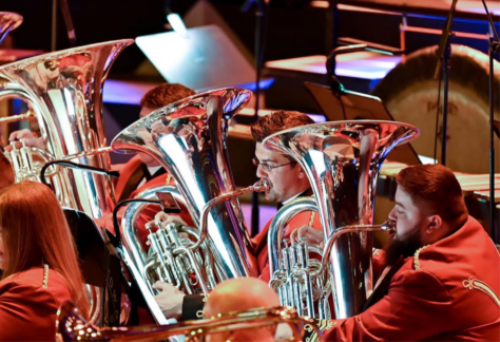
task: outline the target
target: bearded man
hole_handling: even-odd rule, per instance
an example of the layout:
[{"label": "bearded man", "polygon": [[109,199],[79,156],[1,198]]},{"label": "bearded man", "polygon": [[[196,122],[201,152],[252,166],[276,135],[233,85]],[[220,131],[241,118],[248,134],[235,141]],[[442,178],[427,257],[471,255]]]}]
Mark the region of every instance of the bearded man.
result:
[{"label": "bearded man", "polygon": [[[452,171],[441,165],[419,165],[403,169],[397,176],[398,187],[395,197],[395,206],[388,217],[396,222],[396,232],[386,252],[387,267],[376,285],[361,314],[346,319],[334,320],[326,334],[326,341],[419,341],[423,340],[442,341],[491,341],[500,339],[500,256],[493,242],[480,224],[468,214],[460,185]],[[310,243],[319,243],[323,238],[315,229],[303,227],[292,233],[292,240],[303,237]]]}]

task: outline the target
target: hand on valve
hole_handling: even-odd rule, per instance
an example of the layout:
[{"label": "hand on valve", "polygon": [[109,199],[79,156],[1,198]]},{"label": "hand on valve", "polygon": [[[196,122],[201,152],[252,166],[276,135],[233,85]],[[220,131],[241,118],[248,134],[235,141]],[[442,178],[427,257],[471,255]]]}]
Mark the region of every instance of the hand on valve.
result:
[{"label": "hand on valve", "polygon": [[[12,132],[9,137],[9,142],[15,142],[16,148],[21,148],[22,146],[20,139],[24,139],[25,145],[27,147],[33,147],[41,149],[45,149],[46,145],[44,139],[40,137],[37,137],[34,133],[27,129],[23,129],[21,130]],[[12,146],[6,146],[4,150],[10,151],[12,150]]]},{"label": "hand on valve", "polygon": [[290,238],[292,243],[303,241],[310,245],[316,245],[323,249],[324,245],[324,239],[323,232],[319,230],[313,228],[305,225],[295,230],[291,233]]}]

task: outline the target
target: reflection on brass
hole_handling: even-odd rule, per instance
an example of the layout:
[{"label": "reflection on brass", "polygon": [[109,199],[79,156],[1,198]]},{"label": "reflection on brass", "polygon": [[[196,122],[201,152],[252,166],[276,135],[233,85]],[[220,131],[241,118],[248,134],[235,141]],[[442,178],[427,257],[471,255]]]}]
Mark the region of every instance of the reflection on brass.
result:
[{"label": "reflection on brass", "polygon": [[185,293],[209,293],[218,283],[231,278],[257,275],[257,266],[253,262],[252,250],[240,205],[237,196],[249,191],[266,191],[266,185],[259,183],[244,189],[235,189],[227,152],[226,138],[230,120],[251,97],[251,91],[237,88],[226,88],[192,96],[155,111],[137,121],[117,135],[111,145],[116,152],[142,152],[154,157],[168,172],[175,181],[176,187],[164,186],[146,190],[136,198],[155,200],[157,191],[168,192],[190,213],[195,226],[191,228],[176,224],[166,224],[165,213],[158,213],[154,221],[146,226],[150,231],[148,238],[150,248],[143,246],[136,233],[136,222],[145,203],[136,203],[129,205],[124,213],[120,230],[123,247],[120,251],[138,284],[152,314],[158,323],[166,324],[168,319],[155,301],[152,286],[158,280],[170,283]]},{"label": "reflection on brass", "polygon": [[[372,287],[371,255],[372,249],[372,230],[394,231],[393,224],[389,221],[379,226],[373,226],[373,212],[377,178],[386,157],[395,146],[408,142],[418,136],[419,130],[411,125],[386,121],[357,120],[332,122],[304,126],[277,133],[264,140],[263,145],[269,149],[290,155],[301,165],[308,176],[315,198],[299,198],[284,206],[274,218],[271,224],[268,237],[271,279],[270,284],[278,293],[282,305],[295,307],[299,314],[321,319],[330,319],[332,311],[328,303],[333,302],[334,317],[338,319],[354,316],[360,312]],[[290,244],[282,240],[284,228],[296,214],[304,211],[317,211],[320,216],[325,244],[324,250],[301,241]],[[322,256],[322,260],[315,260],[312,253]]]},{"label": "reflection on brass", "polygon": [[[65,159],[94,167],[110,170],[111,166],[109,155],[105,153],[111,151],[107,145],[103,122],[102,87],[113,62],[124,48],[133,43],[133,40],[120,40],[74,48],[42,55],[0,66],[0,79],[6,80],[0,88],[0,100],[16,98],[25,101],[35,114],[41,134],[41,138],[47,145],[41,149],[27,146],[23,140],[21,147],[14,143],[10,152],[5,152],[14,169],[16,182],[26,180],[41,181],[40,169],[47,163],[54,160]],[[102,217],[107,212],[111,213],[116,205],[112,180],[107,176],[53,166],[47,169],[46,177],[53,188],[60,203],[64,207],[76,209],[85,212],[94,219]],[[102,318],[102,289],[88,286],[91,303],[91,322],[99,322]],[[1,119],[1,123],[33,118],[32,113]],[[0,31],[1,29],[2,17],[0,12]]]}]

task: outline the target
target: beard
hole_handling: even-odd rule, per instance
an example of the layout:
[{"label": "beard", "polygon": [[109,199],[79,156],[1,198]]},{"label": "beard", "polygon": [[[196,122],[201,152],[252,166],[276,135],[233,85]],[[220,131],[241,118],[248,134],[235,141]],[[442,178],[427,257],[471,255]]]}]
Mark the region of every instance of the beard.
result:
[{"label": "beard", "polygon": [[403,259],[414,255],[417,249],[422,248],[422,243],[420,235],[420,227],[416,226],[407,234],[401,237],[395,236],[392,241],[389,245],[386,250],[386,262],[388,266],[392,266],[402,257]]}]

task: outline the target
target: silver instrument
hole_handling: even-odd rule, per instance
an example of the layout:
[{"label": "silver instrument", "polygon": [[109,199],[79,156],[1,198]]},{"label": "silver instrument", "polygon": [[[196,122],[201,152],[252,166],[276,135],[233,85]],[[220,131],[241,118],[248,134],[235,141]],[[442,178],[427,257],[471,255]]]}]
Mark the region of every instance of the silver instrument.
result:
[{"label": "silver instrument", "polygon": [[[266,191],[267,185],[259,183],[245,189],[235,190],[228,159],[226,141],[228,121],[250,98],[252,92],[242,89],[228,88],[195,95],[160,109],[139,120],[117,135],[111,145],[116,152],[142,152],[151,155],[161,163],[175,180],[178,191],[174,188],[165,186],[139,194],[138,198],[154,199],[157,190],[169,192],[189,211],[197,229],[181,228],[170,225],[164,227],[158,221],[159,230],[149,236],[151,247],[149,251],[144,250],[136,236],[134,225],[143,204],[131,204],[125,212],[120,230],[124,247],[121,252],[138,283],[154,316],[159,323],[167,322],[154,300],[151,287],[155,280],[167,281],[188,293],[196,291],[202,293],[210,291],[216,283],[231,278],[258,275],[251,253],[251,245],[237,196],[247,191]],[[179,237],[179,232],[184,232],[191,236],[193,243]],[[196,275],[196,288],[190,282],[189,273]]]},{"label": "silver instrument", "polygon": [[[0,89],[0,100],[11,98],[19,98],[27,102],[36,115],[42,138],[48,143],[45,151],[29,147],[23,147],[6,154],[14,168],[17,181],[28,179],[39,180],[40,168],[46,163],[56,159],[62,159],[108,170],[112,167],[108,153],[112,150],[107,145],[102,115],[103,108],[102,99],[103,85],[112,64],[120,52],[134,41],[129,39],[90,45],[46,54],[8,64],[0,67],[0,77],[8,80]],[[106,212],[112,212],[115,205],[114,190],[111,180],[108,176],[53,166],[49,169],[47,174],[62,206],[83,211],[96,220]],[[26,118],[22,115],[19,120]]]},{"label": "silver instrument", "polygon": [[[8,81],[0,88],[0,100],[18,98],[27,102],[31,109],[28,114],[0,119],[0,123],[28,119],[35,115],[41,131],[41,135],[48,145],[44,150],[23,146],[19,149],[14,146],[11,152],[4,152],[13,167],[17,182],[28,179],[40,182],[40,170],[46,163],[61,159],[107,170],[111,169],[110,159],[108,153],[112,151],[107,145],[102,116],[102,89],[111,66],[118,55],[125,47],[131,44],[134,40],[120,40],[64,50],[30,58],[5,65],[0,68],[0,76]],[[46,175],[54,189],[60,204],[64,207],[80,210],[95,219],[107,212],[112,212],[116,204],[113,184],[108,176],[51,166]],[[100,324],[103,316],[101,309],[104,299],[102,289],[88,285],[91,310],[91,322]]]},{"label": "silver instrument", "polygon": [[0,12],[0,43],[1,43],[8,33],[21,25],[23,18],[22,16],[16,13],[10,12]]},{"label": "silver instrument", "polygon": [[[200,229],[172,223],[165,225],[161,224],[161,211],[155,218],[155,222],[150,222],[145,226],[150,231],[148,237],[151,246],[149,250],[143,248],[135,233],[135,223],[145,203],[135,203],[130,205],[124,213],[120,230],[124,249],[119,249],[120,254],[129,268],[142,292],[146,302],[157,322],[161,324],[168,324],[168,320],[163,314],[153,295],[155,291],[151,286],[158,280],[167,282],[188,294],[200,293],[207,294],[214,288],[216,284],[229,278],[221,266],[220,254],[211,240],[208,236],[208,218],[212,208],[218,204],[251,191],[259,192],[268,191],[270,187],[267,181],[262,180],[249,187],[225,193],[209,201],[202,210]],[[136,198],[154,200],[158,191],[170,193],[176,201],[186,207],[186,203],[176,188],[172,186],[161,186],[149,189],[139,194]],[[188,237],[181,237],[181,233],[186,233]],[[153,226],[157,228],[156,232],[151,231]]]},{"label": "silver instrument", "polygon": [[[332,122],[310,125],[287,130],[268,137],[263,143],[267,148],[291,155],[305,171],[309,179],[315,198],[298,199],[282,208],[271,224],[268,238],[271,278],[270,285],[277,290],[283,305],[296,306],[300,314],[321,318],[329,318],[328,298],[332,293],[335,318],[340,319],[359,314],[372,288],[372,237],[370,231],[377,229],[392,231],[390,222],[380,226],[373,226],[373,209],[377,178],[386,157],[395,146],[415,139],[419,134],[419,130],[413,126],[397,122],[360,120]],[[282,247],[283,228],[295,213],[305,210],[316,210],[320,216],[325,241],[329,241],[323,251],[299,241],[296,245]],[[321,263],[309,257],[309,251],[321,254]]]}]

